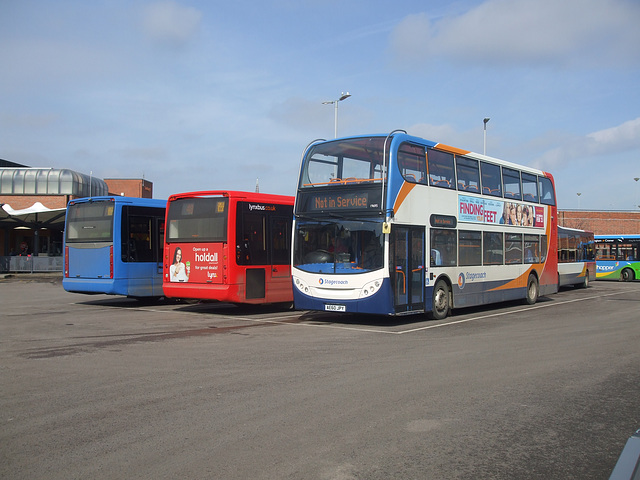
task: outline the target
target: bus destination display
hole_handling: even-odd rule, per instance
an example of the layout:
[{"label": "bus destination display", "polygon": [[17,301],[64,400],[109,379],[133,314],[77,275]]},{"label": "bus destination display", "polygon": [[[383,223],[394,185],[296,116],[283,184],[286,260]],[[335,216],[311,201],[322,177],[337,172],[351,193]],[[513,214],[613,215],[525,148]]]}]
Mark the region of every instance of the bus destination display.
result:
[{"label": "bus destination display", "polygon": [[378,208],[380,204],[369,204],[369,192],[359,192],[357,193],[346,193],[334,194],[328,193],[313,195],[310,196],[308,205],[310,211],[334,210],[355,210],[373,208]]}]

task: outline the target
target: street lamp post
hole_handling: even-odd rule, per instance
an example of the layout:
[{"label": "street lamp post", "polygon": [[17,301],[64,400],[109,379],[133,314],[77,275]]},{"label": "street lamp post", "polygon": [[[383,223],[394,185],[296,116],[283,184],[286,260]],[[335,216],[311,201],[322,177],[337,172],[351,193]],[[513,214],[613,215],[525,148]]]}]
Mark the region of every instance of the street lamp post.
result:
[{"label": "street lamp post", "polygon": [[637,185],[639,180],[640,180],[640,177],[634,177],[634,181],[636,182],[636,203],[638,207],[639,209],[640,207],[640,201],[639,201]]},{"label": "street lamp post", "polygon": [[335,108],[334,133],[334,138],[337,138],[338,118],[338,103],[350,97],[351,96],[348,92],[344,93],[344,91],[341,95],[341,97],[335,100],[322,102],[324,104],[334,104]]},{"label": "street lamp post", "polygon": [[489,122],[490,118],[487,117],[483,119],[484,129],[484,143],[483,154],[486,155],[486,135],[487,123]]}]

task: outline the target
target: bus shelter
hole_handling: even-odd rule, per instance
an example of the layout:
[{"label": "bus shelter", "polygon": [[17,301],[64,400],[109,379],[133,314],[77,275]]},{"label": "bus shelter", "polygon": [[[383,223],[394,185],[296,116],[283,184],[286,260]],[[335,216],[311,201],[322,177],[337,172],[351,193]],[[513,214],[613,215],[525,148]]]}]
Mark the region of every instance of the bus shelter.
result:
[{"label": "bus shelter", "polygon": [[63,271],[62,234],[64,227],[66,208],[50,209],[38,202],[30,207],[16,210],[8,204],[2,204],[0,211],[0,230],[2,234],[3,244],[7,247],[0,258],[0,272],[28,272]]}]

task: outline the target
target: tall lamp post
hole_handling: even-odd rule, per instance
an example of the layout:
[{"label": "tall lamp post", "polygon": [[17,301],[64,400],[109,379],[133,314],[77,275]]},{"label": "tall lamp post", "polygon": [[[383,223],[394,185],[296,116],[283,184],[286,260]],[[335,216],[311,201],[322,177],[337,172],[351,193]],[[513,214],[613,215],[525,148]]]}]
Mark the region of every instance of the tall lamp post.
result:
[{"label": "tall lamp post", "polygon": [[338,118],[338,103],[350,97],[351,96],[348,92],[344,93],[344,91],[341,95],[341,97],[335,100],[322,102],[324,104],[334,104],[335,106],[335,110],[334,131],[334,138],[337,138]]},{"label": "tall lamp post", "polygon": [[486,155],[486,135],[487,123],[489,122],[490,118],[487,117],[483,119],[484,129],[483,127],[484,133],[484,143],[483,154]]},{"label": "tall lamp post", "polygon": [[[640,203],[638,199],[637,187],[636,190],[636,203],[638,207],[639,209],[640,207]],[[636,183],[637,186],[639,179],[640,181],[640,177],[634,177],[634,180]]]}]

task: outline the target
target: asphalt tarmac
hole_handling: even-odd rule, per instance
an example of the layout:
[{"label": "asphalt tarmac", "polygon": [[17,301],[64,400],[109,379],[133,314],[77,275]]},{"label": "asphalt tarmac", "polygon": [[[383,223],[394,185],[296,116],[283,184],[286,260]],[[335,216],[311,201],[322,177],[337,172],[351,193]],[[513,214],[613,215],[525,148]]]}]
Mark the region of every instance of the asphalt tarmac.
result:
[{"label": "asphalt tarmac", "polygon": [[221,479],[599,479],[608,478],[629,436],[640,427],[640,283],[594,282],[589,289],[566,289],[529,307],[518,302],[460,310],[441,322],[418,317],[394,318],[317,313],[205,303],[187,304],[173,301],[146,303],[119,297],[77,295],[64,292],[58,276],[0,278],[0,479],[212,478]]}]

